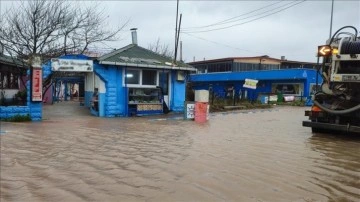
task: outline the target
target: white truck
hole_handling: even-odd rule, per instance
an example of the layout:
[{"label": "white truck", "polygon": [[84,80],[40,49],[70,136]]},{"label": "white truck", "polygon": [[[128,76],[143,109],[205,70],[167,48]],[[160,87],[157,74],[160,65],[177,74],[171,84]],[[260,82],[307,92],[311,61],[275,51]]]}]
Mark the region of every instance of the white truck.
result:
[{"label": "white truck", "polygon": [[[309,117],[309,121],[303,121],[303,126],[312,128],[312,132],[341,132],[356,133],[360,134],[360,38],[357,36],[358,32],[356,28],[352,26],[345,26],[337,31],[327,42],[327,45],[319,46],[318,49],[318,56],[323,58],[323,63],[318,73],[322,76],[323,80],[321,87],[313,96],[313,105],[310,110],[305,112],[305,116]],[[353,29],[354,33],[342,31],[343,30]]]}]

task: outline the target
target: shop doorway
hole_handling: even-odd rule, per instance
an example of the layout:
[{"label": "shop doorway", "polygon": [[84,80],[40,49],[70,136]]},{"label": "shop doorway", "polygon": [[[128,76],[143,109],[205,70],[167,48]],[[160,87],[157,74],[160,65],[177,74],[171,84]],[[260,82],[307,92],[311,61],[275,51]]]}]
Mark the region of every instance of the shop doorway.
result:
[{"label": "shop doorway", "polygon": [[[82,102],[84,99],[84,93],[85,89],[84,82],[84,76],[72,77],[74,76],[68,76],[64,75],[63,77],[56,77],[51,80],[53,80],[51,90],[48,90],[52,92],[53,93],[45,93],[44,100],[45,103],[53,104],[62,101],[75,101]],[[52,98],[51,102],[50,103],[50,98]]]},{"label": "shop doorway", "polygon": [[159,82],[158,82],[160,87],[162,88],[164,101],[169,108],[170,100],[170,72],[168,71],[162,71],[160,72],[159,73]]},{"label": "shop doorway", "polygon": [[87,74],[93,73],[93,61],[85,59],[80,59],[74,56],[67,58],[55,58],[51,59],[51,73],[46,79],[43,83],[43,103],[49,106],[43,109],[49,110],[49,115],[52,108],[64,113],[57,113],[63,115],[73,116],[79,110],[85,109],[88,113],[83,114],[90,114],[90,110],[84,107],[85,97],[85,93],[86,87],[85,82]]}]

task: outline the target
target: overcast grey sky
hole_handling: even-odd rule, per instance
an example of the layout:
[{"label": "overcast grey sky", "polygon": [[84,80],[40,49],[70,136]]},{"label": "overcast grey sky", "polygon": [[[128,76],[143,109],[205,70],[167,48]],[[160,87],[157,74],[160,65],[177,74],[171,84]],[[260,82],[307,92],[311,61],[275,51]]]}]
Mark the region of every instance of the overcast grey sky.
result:
[{"label": "overcast grey sky", "polygon": [[[330,26],[331,0],[313,1],[314,0],[303,1],[224,1],[179,1],[179,14],[182,13],[182,25],[183,30],[179,37],[183,44],[183,59],[187,62],[193,61],[193,57],[197,60],[233,57],[267,55],[277,58],[284,56],[289,60],[294,60],[314,62],[317,46],[323,44],[329,36]],[[175,41],[176,0],[168,1],[88,1],[84,4],[91,4],[98,3],[100,8],[104,9],[108,17],[110,26],[117,26],[130,18],[129,24],[121,34],[121,41],[107,43],[109,47],[120,48],[131,43],[131,34],[129,29],[134,27],[138,28],[138,45],[147,48],[150,43],[154,43],[158,38],[173,49]],[[354,0],[349,1],[335,0],[334,6],[333,25],[332,34],[342,26],[351,25],[357,27],[360,31],[360,1]],[[3,12],[13,3],[10,1],[2,1],[1,11]],[[211,25],[237,16],[241,16],[230,21],[234,22],[217,25]],[[193,27],[209,26],[202,28]],[[263,18],[254,21],[259,17]],[[219,30],[213,29],[226,28]]]}]

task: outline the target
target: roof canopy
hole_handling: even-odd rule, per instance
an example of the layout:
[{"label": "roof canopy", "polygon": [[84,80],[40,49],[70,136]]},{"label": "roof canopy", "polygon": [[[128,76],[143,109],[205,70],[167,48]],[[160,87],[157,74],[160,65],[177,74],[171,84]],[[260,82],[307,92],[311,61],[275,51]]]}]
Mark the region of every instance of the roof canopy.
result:
[{"label": "roof canopy", "polygon": [[24,69],[29,69],[24,65],[26,65],[25,63],[16,58],[11,57],[3,54],[0,54],[0,64],[5,64],[9,66],[18,67]]},{"label": "roof canopy", "polygon": [[141,47],[135,44],[131,44],[118,50],[116,50],[99,58],[98,57],[99,64],[114,65],[143,68],[164,69],[173,69],[182,70],[195,71],[196,69],[182,62],[177,62],[177,64],[173,64],[173,60],[171,58],[163,56],[147,49]]}]

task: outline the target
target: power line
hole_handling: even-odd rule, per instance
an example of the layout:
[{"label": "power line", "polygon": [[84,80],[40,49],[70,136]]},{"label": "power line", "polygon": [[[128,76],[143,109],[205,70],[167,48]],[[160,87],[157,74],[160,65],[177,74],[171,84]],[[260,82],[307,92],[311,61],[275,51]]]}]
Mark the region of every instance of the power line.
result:
[{"label": "power line", "polygon": [[[192,37],[208,42],[212,43],[226,47],[242,51],[256,53],[262,55],[270,55],[283,56],[283,54],[279,54],[275,53],[276,54],[271,54],[267,53],[254,51],[245,49],[241,49],[236,47],[225,44],[224,44],[214,41],[203,38],[189,33],[183,33],[185,34],[191,37]],[[306,55],[308,54],[285,54],[288,56],[299,56]]]},{"label": "power line", "polygon": [[[241,23],[236,24],[224,27],[212,29],[205,30],[199,31],[186,31],[186,30],[181,33],[198,33],[214,31],[230,28],[232,27],[241,25],[249,23],[263,18],[267,17],[271,15],[273,15],[282,11],[290,8],[301,3],[305,2],[307,0],[304,0],[299,2],[286,7],[271,13],[254,19]],[[265,13],[267,13],[266,12],[259,14],[261,15]],[[290,2],[293,3],[295,2]],[[289,5],[288,3],[287,5]],[[252,17],[254,17],[253,15]]]},{"label": "power line", "polygon": [[258,52],[245,49],[242,49],[235,47],[225,44],[220,43],[215,41],[213,41],[197,36],[194,35],[189,33],[183,33],[189,36],[197,38],[204,41],[210,42],[215,44],[220,45],[234,49],[242,51],[249,52],[257,53],[263,55],[267,55],[266,53]]},{"label": "power line", "polygon": [[[271,15],[273,15],[282,11],[290,8],[297,5],[302,3],[306,1],[307,0],[304,0],[297,3],[291,5],[284,8],[271,13],[254,19],[241,23],[236,24],[224,27],[212,29],[205,30],[199,31],[182,31],[182,33],[198,33],[209,32],[214,31],[221,30],[245,24],[250,23],[257,20],[267,17]],[[262,14],[264,14],[263,12]]]},{"label": "power line", "polygon": [[196,29],[210,27],[216,25],[228,23],[230,21],[232,22],[233,20],[242,16],[244,16],[255,12],[263,9],[268,8],[272,6],[280,3],[285,0],[281,0],[283,1],[279,1],[272,4],[268,5],[265,6],[248,12],[231,18],[224,20],[220,21],[216,23],[211,24],[203,26],[190,27],[186,27],[182,30],[192,29]]},{"label": "power line", "polygon": [[223,23],[219,23],[219,25],[223,25],[237,22],[243,20],[258,16],[260,16],[267,13],[271,12],[275,10],[280,9],[287,6],[292,4],[298,1],[296,0],[291,2],[290,2],[280,6],[274,8],[270,10],[265,11],[261,13],[256,14],[251,16],[245,17],[244,18],[231,20]]}]

